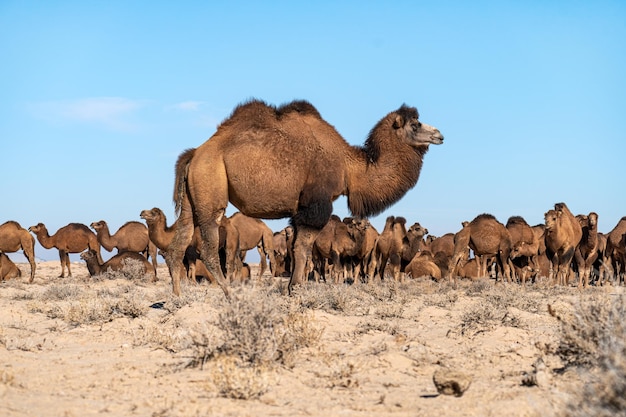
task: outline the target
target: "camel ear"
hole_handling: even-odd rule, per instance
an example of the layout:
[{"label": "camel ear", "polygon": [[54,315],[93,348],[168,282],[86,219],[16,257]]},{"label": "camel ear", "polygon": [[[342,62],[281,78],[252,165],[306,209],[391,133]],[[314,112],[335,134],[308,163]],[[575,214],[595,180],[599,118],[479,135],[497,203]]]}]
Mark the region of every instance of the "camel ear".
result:
[{"label": "camel ear", "polygon": [[404,126],[404,119],[402,116],[398,115],[396,115],[396,116],[393,123],[393,128],[398,129]]}]

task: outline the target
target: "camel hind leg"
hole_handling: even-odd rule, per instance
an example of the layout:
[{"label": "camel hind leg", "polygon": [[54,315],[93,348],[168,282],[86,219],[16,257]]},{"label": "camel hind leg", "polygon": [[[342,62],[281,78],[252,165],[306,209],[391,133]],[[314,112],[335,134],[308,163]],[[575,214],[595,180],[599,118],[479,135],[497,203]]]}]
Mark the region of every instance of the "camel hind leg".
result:
[{"label": "camel hind leg", "polygon": [[226,297],[229,297],[229,291],[222,271],[219,253],[219,227],[221,219],[224,215],[225,209],[220,209],[217,213],[210,216],[198,216],[203,220],[198,224],[202,238],[200,250],[200,257],[208,270],[213,276],[220,287],[223,291]]}]

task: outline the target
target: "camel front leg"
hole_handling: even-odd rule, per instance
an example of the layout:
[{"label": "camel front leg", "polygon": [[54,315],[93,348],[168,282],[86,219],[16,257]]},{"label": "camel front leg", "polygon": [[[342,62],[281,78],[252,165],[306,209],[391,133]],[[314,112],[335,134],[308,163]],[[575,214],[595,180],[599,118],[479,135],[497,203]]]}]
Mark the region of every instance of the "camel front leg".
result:
[{"label": "camel front leg", "polygon": [[219,253],[219,226],[221,218],[224,214],[223,209],[216,219],[203,221],[199,226],[202,238],[200,252],[200,256],[208,270],[213,276],[227,298],[229,298],[229,292],[227,284],[221,268]]},{"label": "camel front leg", "polygon": [[[69,262],[65,259],[69,257],[68,256],[64,250],[59,249],[59,255],[61,266],[61,271],[60,278],[64,278],[65,276],[65,269],[67,263]],[[69,264],[67,267],[69,274]],[[68,276],[71,276],[71,272],[70,275]]]},{"label": "camel front leg", "polygon": [[322,229],[319,229],[304,225],[298,225],[296,231],[294,245],[294,269],[288,285],[288,291],[290,295],[294,285],[302,285],[305,281],[305,267],[307,260],[311,258],[313,244]]}]

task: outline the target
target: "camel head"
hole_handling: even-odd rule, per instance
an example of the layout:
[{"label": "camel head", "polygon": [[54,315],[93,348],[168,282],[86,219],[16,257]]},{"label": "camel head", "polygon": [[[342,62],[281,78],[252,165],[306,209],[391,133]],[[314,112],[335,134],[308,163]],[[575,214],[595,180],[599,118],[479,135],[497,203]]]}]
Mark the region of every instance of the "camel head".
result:
[{"label": "camel head", "polygon": [[86,261],[88,260],[96,257],[96,252],[93,250],[86,250],[88,251],[81,252],[80,257],[81,259]]},{"label": "camel head", "polygon": [[102,229],[106,226],[106,222],[103,220],[99,221],[93,222],[90,224],[90,227],[96,231],[98,231]]},{"label": "camel head", "polygon": [[31,232],[37,234],[41,232],[47,232],[47,230],[44,224],[43,223],[39,223],[36,225],[31,226],[27,229]]},{"label": "camel head", "polygon": [[412,234],[423,237],[424,236],[428,234],[428,229],[422,227],[419,223],[415,223],[408,229],[407,234]]},{"label": "camel head", "polygon": [[597,227],[598,221],[598,214],[594,212],[592,212],[587,216],[588,219],[588,223],[590,228],[594,229]]},{"label": "camel head", "polygon": [[521,256],[524,250],[524,246],[528,244],[527,243],[523,241],[518,241],[520,242],[515,243],[509,255],[511,259],[515,259]]},{"label": "camel head", "polygon": [[440,131],[436,128],[421,122],[420,123],[418,111],[415,107],[409,107],[403,104],[396,112],[392,125],[400,139],[406,141],[410,146],[419,147],[427,146],[430,144],[434,144],[438,145],[443,143],[444,138]]},{"label": "camel head", "polygon": [[553,210],[548,210],[550,211],[546,212],[544,216],[545,220],[545,228],[548,232],[549,231],[555,228],[560,217],[562,213],[561,211]]},{"label": "camel head", "polygon": [[145,210],[141,211],[140,216],[143,219],[148,223],[152,223],[164,218],[164,214],[163,213],[160,209],[155,207],[155,208],[149,210]]}]

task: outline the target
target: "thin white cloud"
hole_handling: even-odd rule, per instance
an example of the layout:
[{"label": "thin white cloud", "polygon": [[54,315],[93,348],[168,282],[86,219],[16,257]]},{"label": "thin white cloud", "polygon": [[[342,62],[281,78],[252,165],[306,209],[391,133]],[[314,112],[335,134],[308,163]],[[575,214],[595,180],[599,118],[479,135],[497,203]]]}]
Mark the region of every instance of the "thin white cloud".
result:
[{"label": "thin white cloud", "polygon": [[127,120],[131,115],[140,109],[145,105],[145,101],[136,100],[120,97],[97,97],[72,100],[52,101],[36,103],[30,107],[38,117],[55,122],[76,122],[97,124],[109,129],[118,130],[132,130],[136,128],[134,124]]},{"label": "thin white cloud", "polygon": [[186,101],[178,103],[175,104],[171,106],[171,108],[179,110],[188,111],[198,111],[204,102],[200,101],[193,101],[189,100],[191,101]]}]

